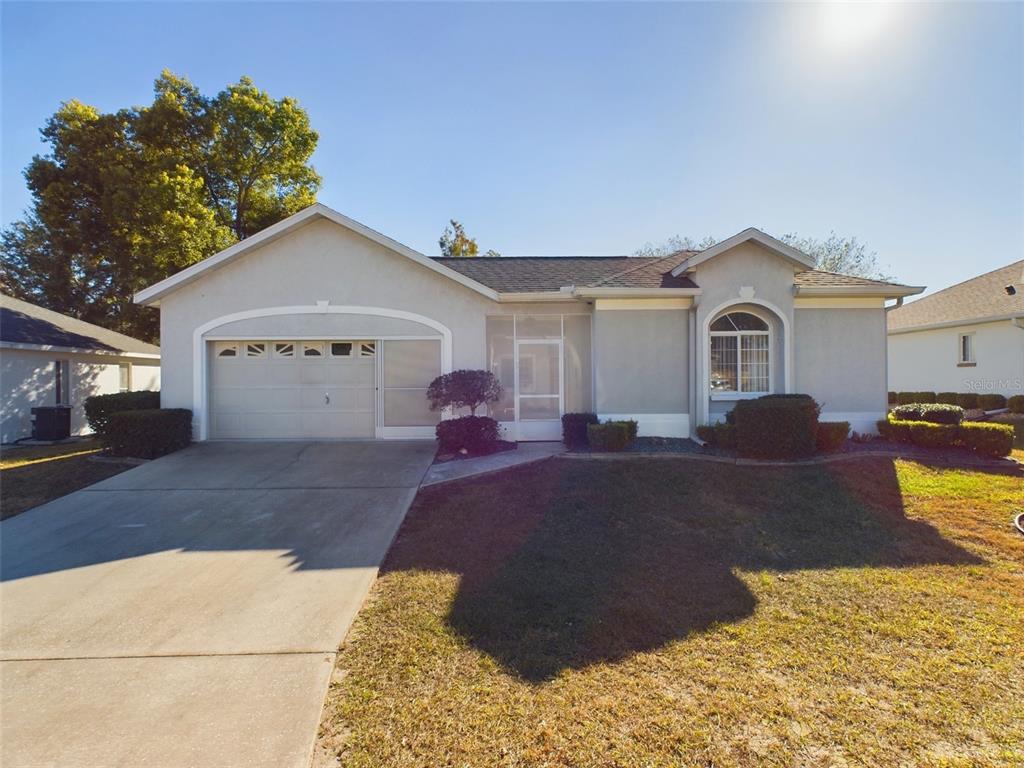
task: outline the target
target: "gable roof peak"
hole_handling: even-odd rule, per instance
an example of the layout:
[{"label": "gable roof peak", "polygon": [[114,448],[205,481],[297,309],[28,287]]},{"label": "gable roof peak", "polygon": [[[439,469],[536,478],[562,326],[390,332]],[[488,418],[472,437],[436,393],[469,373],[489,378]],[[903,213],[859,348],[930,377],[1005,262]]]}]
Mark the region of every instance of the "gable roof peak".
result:
[{"label": "gable roof peak", "polygon": [[737,246],[750,241],[755,242],[802,270],[811,269],[816,265],[813,257],[754,227],[748,227],[740,232],[683,260],[679,265],[672,270],[672,275],[677,276]]}]

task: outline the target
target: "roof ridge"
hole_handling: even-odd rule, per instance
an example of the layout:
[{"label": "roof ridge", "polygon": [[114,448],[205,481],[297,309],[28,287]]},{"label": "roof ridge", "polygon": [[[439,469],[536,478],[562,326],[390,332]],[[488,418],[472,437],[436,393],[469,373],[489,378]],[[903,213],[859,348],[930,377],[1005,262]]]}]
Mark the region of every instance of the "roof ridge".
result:
[{"label": "roof ridge", "polygon": [[661,257],[630,257],[641,259],[654,258],[655,261],[635,266],[618,273],[609,276],[591,284],[593,288],[611,280],[617,279],[645,267],[659,264],[670,258],[674,257],[682,253],[692,253],[684,249],[679,250]]}]

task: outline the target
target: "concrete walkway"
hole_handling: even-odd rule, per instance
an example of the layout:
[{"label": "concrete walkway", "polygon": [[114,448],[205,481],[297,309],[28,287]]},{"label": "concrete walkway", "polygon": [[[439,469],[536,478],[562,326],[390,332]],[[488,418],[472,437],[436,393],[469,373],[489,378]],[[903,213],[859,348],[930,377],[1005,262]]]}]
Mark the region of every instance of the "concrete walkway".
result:
[{"label": "concrete walkway", "polygon": [[2,623],[0,627],[0,763],[4,766],[185,766],[308,767],[336,649],[358,611],[435,451],[432,442],[206,443],[150,463],[0,523]]},{"label": "concrete walkway", "polygon": [[520,442],[517,449],[481,457],[457,460],[432,465],[427,472],[422,484],[424,487],[441,483],[496,471],[545,459],[565,452],[565,445],[560,442]]}]

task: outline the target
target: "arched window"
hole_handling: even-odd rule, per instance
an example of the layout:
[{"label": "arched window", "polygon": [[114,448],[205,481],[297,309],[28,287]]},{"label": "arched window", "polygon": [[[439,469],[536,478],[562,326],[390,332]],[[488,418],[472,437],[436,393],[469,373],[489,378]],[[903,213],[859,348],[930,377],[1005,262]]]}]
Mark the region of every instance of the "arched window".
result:
[{"label": "arched window", "polygon": [[738,393],[758,395],[770,393],[771,376],[770,330],[766,321],[750,312],[736,311],[719,316],[710,326],[710,390],[712,394]]}]

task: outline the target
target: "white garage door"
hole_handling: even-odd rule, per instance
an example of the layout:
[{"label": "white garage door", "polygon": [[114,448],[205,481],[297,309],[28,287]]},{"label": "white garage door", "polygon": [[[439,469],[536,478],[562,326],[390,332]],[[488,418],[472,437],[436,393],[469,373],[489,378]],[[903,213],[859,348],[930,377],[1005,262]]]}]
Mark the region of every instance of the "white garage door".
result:
[{"label": "white garage door", "polygon": [[210,382],[210,437],[217,438],[370,438],[375,436],[376,414],[376,368],[377,342],[361,340],[327,341],[219,341],[213,343]]}]

